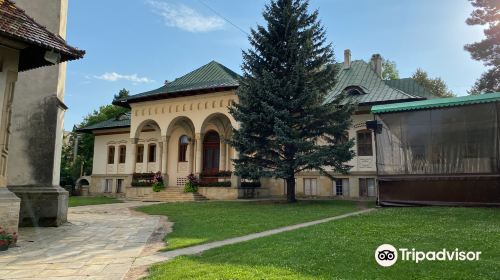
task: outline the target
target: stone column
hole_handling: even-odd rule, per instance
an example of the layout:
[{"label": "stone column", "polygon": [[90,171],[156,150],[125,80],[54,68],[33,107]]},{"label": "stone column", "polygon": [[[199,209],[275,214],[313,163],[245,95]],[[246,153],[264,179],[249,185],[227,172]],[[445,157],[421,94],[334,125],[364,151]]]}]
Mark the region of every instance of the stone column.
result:
[{"label": "stone column", "polygon": [[131,138],[131,143],[130,147],[131,151],[130,150],[129,155],[130,155],[128,160],[129,166],[128,164],[127,172],[130,174],[134,174],[136,169],[137,148],[138,139],[136,138]]},{"label": "stone column", "polygon": [[[239,188],[241,185],[241,178],[233,173],[231,176],[231,186],[237,188]],[[234,148],[233,150],[233,159],[237,159],[238,158],[238,154]]]},{"label": "stone column", "polygon": [[156,160],[157,166],[157,171],[160,172],[162,171],[163,157],[163,141],[159,141],[157,144],[157,156]]},{"label": "stone column", "polygon": [[144,143],[144,150],[143,154],[144,154],[143,158],[142,173],[148,173],[149,154],[149,143],[145,142]]},{"label": "stone column", "polygon": [[161,172],[164,179],[165,184],[168,185],[168,148],[169,136],[164,136],[166,137],[162,137],[162,144],[163,148],[162,153],[162,157]]},{"label": "stone column", "polygon": [[197,133],[195,137],[196,137],[196,161],[195,159],[196,164],[195,173],[199,173],[198,174],[202,172],[202,156],[203,148],[202,150],[203,144],[203,134],[201,133]]},{"label": "stone column", "polygon": [[[21,198],[21,208],[19,216],[20,226],[57,226],[67,221],[68,192],[59,186],[59,179],[63,138],[63,128],[64,112],[67,107],[63,104],[65,90],[66,68],[66,62],[57,65],[49,66],[20,73],[13,102],[10,153],[15,156],[10,158],[8,164],[8,188]],[[50,31],[64,38],[66,38],[67,0],[49,0],[45,1],[17,0],[15,4]]]},{"label": "stone column", "polygon": [[17,78],[17,69],[19,52],[1,47],[0,52],[0,56],[4,58],[3,63],[3,71],[0,72],[0,132],[0,166],[3,166],[0,169],[0,227],[2,227],[9,233],[18,232],[19,215],[21,200],[12,192],[7,189],[7,168],[5,168],[9,159],[9,127],[12,105],[12,101],[14,94],[15,85]]},{"label": "stone column", "polygon": [[227,143],[226,145],[225,139],[221,139],[220,144],[220,154],[219,165],[219,169],[225,171],[227,170],[226,163],[226,156],[227,158],[226,149]]}]

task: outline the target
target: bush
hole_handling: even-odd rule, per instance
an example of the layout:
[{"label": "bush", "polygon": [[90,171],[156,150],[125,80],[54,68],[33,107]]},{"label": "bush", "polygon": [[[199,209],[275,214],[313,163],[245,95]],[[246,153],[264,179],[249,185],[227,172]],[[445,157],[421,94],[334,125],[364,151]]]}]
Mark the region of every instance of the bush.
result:
[{"label": "bush", "polygon": [[163,183],[155,182],[157,183],[153,183],[152,188],[154,192],[159,192],[165,189],[165,185],[164,187]]},{"label": "bush", "polygon": [[160,192],[160,191],[165,189],[164,182],[163,183],[163,178],[160,172],[158,172],[154,174],[152,181],[152,187],[154,192]]},{"label": "bush", "polygon": [[200,183],[197,177],[192,174],[190,174],[187,178],[188,180],[185,185],[184,190],[185,193],[193,193],[198,191],[198,186]]},{"label": "bush", "polygon": [[250,182],[241,182],[241,188],[257,188],[261,187],[261,185],[260,181],[252,181]]}]

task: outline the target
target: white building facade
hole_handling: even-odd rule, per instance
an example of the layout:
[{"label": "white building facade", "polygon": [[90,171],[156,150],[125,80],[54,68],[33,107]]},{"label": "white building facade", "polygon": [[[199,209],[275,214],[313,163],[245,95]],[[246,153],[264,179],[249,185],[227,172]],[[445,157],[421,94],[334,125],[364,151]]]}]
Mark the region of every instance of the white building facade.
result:
[{"label": "white building facade", "polygon": [[[115,102],[115,105],[127,106],[131,109],[130,113],[80,130],[95,135],[93,170],[90,194],[107,194],[132,198],[151,197],[151,187],[134,184],[134,173],[161,172],[168,186],[182,188],[189,174],[201,175],[214,183],[199,189],[199,193],[210,199],[234,199],[246,197],[276,197],[286,195],[285,180],[262,178],[260,187],[249,188],[230,172],[234,171],[232,160],[239,155],[225,140],[230,139],[233,128],[237,130],[238,124],[229,113],[228,106],[233,102],[239,102],[236,93],[238,85],[238,75],[217,62],[212,62],[155,90],[140,94]],[[372,131],[366,129],[366,121],[374,119],[369,110],[373,104],[427,99],[430,95],[412,80],[406,79],[390,83],[381,79],[381,57],[375,54],[371,64],[358,60],[351,63],[350,52],[346,50],[344,63],[339,71],[339,82],[327,98],[334,98],[336,94],[347,92],[358,98],[359,106],[352,118],[352,127],[347,131],[349,139],[354,139],[356,156],[348,164],[353,167],[348,174],[333,174],[337,179],[333,181],[316,171],[300,172],[296,177],[296,193],[298,197],[332,197],[350,199],[375,199],[377,191],[375,143]],[[409,94],[404,89],[418,88]]]}]

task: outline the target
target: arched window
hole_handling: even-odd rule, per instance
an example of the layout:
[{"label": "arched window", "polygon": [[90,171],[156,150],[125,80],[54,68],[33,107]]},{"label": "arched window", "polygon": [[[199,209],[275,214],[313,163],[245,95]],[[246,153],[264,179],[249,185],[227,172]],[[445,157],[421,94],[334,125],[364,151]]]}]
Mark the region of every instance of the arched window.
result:
[{"label": "arched window", "polygon": [[126,146],[124,145],[120,145],[119,150],[119,162],[120,164],[124,164],[126,160]]},{"label": "arched window", "polygon": [[357,144],[357,155],[360,156],[372,156],[373,154],[372,141],[372,134],[371,130],[362,130],[357,132]]},{"label": "arched window", "polygon": [[140,144],[138,145],[137,146],[136,162],[138,163],[143,163],[144,159],[144,145]]},{"label": "arched window", "polygon": [[113,146],[109,146],[108,149],[108,156],[107,163],[110,164],[114,164],[115,151],[115,147]]},{"label": "arched window", "polygon": [[149,144],[148,148],[149,148],[148,158],[148,162],[156,162],[156,144]]},{"label": "arched window", "polygon": [[179,139],[179,148],[178,161],[181,162],[186,162],[187,160],[186,156],[187,152],[188,144],[189,144],[189,140],[188,136],[184,135],[182,135]]}]

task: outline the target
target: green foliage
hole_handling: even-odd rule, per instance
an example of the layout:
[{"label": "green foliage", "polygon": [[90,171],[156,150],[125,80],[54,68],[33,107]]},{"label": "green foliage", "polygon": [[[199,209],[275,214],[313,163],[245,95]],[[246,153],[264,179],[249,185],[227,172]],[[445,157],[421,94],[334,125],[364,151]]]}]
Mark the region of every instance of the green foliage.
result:
[{"label": "green foliage", "polygon": [[[394,80],[399,79],[399,71],[397,70],[397,66],[395,62],[390,60],[384,59],[382,61],[382,79],[385,80]],[[370,60],[370,65],[372,65],[372,63]]]},{"label": "green foliage", "polygon": [[[328,103],[324,103],[325,97],[336,82],[336,74],[338,70],[335,64],[332,45],[327,43],[325,32],[318,19],[318,11],[308,12],[308,0],[274,0],[267,5],[263,14],[266,21],[266,27],[260,26],[251,31],[250,39],[251,49],[243,53],[243,74],[238,91],[239,102],[230,108],[231,115],[240,123],[240,128],[234,131],[230,144],[239,152],[240,157],[234,161],[237,174],[245,178],[273,177],[286,179],[288,183],[288,201],[295,202],[295,174],[305,169],[315,169],[327,176],[331,176],[324,169],[330,167],[337,173],[346,173],[351,168],[344,163],[355,156],[350,149],[353,145],[352,140],[342,144],[334,139],[339,139],[350,126],[354,106],[345,102],[344,95]],[[320,140],[325,144],[318,144]]]},{"label": "green foliage", "polygon": [[165,189],[165,187],[163,183],[161,182],[155,182],[154,184],[153,182],[152,188],[153,192],[159,192]]},{"label": "green foliage", "polygon": [[445,82],[440,77],[432,78],[429,77],[427,72],[419,68],[418,68],[411,78],[415,80],[419,84],[425,88],[430,92],[436,96],[441,97],[452,97],[454,96],[453,92],[449,90]]},{"label": "green foliage", "polygon": [[194,193],[198,191],[198,185],[197,185],[194,183],[190,181],[189,181],[185,183],[184,190],[185,193]]},{"label": "green foliage", "polygon": [[124,89],[120,90],[118,94],[114,95],[114,99],[112,100],[118,100],[129,96],[130,92],[127,89],[123,88]]},{"label": "green foliage", "polygon": [[[69,137],[67,145],[63,146],[62,152],[61,169],[61,178],[60,185],[74,185],[75,181],[80,177],[81,166],[83,165],[83,175],[92,173],[92,166],[94,143],[94,135],[90,134],[77,134],[76,132],[72,132],[65,137]],[[77,127],[84,127],[108,120],[108,119],[115,118],[120,115],[129,111],[129,109],[120,107],[113,105],[105,105],[87,115]],[[74,159],[74,144],[78,136],[78,154],[76,159]],[[116,97],[120,97],[120,98],[128,96],[128,90],[122,89]]]},{"label": "green foliage", "polygon": [[200,181],[194,174],[190,174],[187,178],[187,181],[185,185],[184,192],[189,193],[193,193],[198,191],[198,186],[199,186],[201,182]]},{"label": "green foliage", "polygon": [[485,93],[500,92],[500,67],[495,67],[497,68],[492,68],[483,73],[481,77],[477,80],[472,88],[468,92],[469,94],[474,95]]},{"label": "green foliage", "polygon": [[486,25],[486,29],[484,30],[485,38],[479,42],[465,45],[465,50],[469,51],[473,60],[482,61],[486,67],[490,67],[476,82],[471,90],[469,90],[469,94],[477,94],[491,92],[500,92],[500,57],[499,53],[500,45],[500,6],[498,0],[470,0],[471,4],[475,8],[466,22],[469,25]]}]

